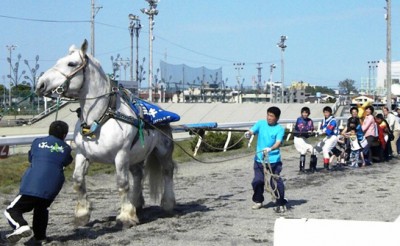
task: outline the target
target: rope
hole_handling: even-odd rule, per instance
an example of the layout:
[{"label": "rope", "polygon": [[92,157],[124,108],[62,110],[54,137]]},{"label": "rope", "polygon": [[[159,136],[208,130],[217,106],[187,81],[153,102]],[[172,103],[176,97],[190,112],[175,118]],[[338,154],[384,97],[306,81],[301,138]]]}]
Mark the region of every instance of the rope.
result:
[{"label": "rope", "polygon": [[[221,148],[213,146],[206,141],[205,142],[205,138],[203,138],[202,143],[203,143],[208,147],[211,149],[216,150],[222,151],[226,149],[222,148]],[[234,147],[242,141],[245,137],[243,135],[238,141],[234,143],[230,146],[227,147],[228,150]],[[197,133],[197,131],[192,131],[191,129],[191,134],[192,132],[195,136],[200,137],[201,137],[200,134]],[[229,131],[229,129],[225,130],[228,131]]]},{"label": "rope", "polygon": [[108,92],[110,93],[106,93],[95,97],[85,98],[73,98],[73,99],[62,97],[61,100],[71,102],[82,100],[94,100],[102,97],[109,96],[114,93],[116,92]]},{"label": "rope", "polygon": [[174,142],[181,150],[191,158],[196,161],[200,163],[207,164],[219,163],[236,160],[239,158],[250,157],[248,156],[253,156],[254,154],[253,152],[249,154],[241,155],[238,157],[234,157],[218,161],[203,161],[193,156],[181,146],[178,142],[174,141],[174,139],[160,129],[156,126],[152,124],[148,123],[146,123],[154,129],[158,131],[170,140]]},{"label": "rope", "polygon": [[56,106],[56,114],[55,119],[57,122],[58,117],[58,113],[60,106],[60,97],[57,97]]},{"label": "rope", "polygon": [[[277,185],[277,181],[280,177],[280,175],[276,174],[273,173],[269,160],[269,156],[268,153],[264,153],[264,159],[263,168],[264,174],[265,190],[269,193],[270,193],[273,200],[277,200],[280,199],[280,195],[278,191]],[[274,188],[272,188],[271,183],[273,184]]]}]

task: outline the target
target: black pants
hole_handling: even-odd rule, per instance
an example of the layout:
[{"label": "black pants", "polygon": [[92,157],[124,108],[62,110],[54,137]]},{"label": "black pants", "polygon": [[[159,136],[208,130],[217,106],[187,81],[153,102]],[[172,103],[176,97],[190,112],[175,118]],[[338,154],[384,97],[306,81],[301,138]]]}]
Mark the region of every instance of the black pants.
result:
[{"label": "black pants", "polygon": [[46,238],[46,233],[48,222],[49,215],[48,208],[54,200],[49,200],[37,197],[30,196],[26,195],[18,195],[14,200],[7,208],[5,212],[6,217],[10,225],[15,229],[17,229],[22,226],[28,225],[27,221],[23,217],[23,213],[29,212],[33,210],[33,218],[32,227],[34,234],[35,240],[42,240]]}]

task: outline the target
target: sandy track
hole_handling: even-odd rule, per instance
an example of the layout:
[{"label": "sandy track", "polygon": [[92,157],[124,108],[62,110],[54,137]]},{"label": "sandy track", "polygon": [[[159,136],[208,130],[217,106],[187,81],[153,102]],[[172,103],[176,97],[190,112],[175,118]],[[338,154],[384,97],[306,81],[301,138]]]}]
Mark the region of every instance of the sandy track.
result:
[{"label": "sandy track", "polygon": [[[119,202],[114,175],[101,175],[88,178],[88,187],[90,199],[93,203],[93,210],[90,223],[85,227],[75,228],[73,224],[73,212],[75,204],[75,197],[71,183],[66,183],[62,191],[50,209],[50,221],[47,234],[53,241],[51,245],[222,245],[273,245],[274,220],[281,216],[288,218],[314,218],[377,221],[394,221],[400,214],[399,198],[400,182],[400,161],[380,164],[361,169],[347,169],[334,171],[329,173],[298,174],[298,156],[291,145],[282,149],[284,167],[282,175],[285,180],[289,210],[283,215],[276,214],[272,209],[272,203],[265,204],[263,208],[257,211],[251,210],[251,201],[252,189],[250,184],[252,177],[252,157],[239,158],[234,161],[210,164],[194,162],[180,164],[175,177],[175,189],[177,204],[173,215],[168,215],[161,211],[157,203],[151,201],[145,193],[146,205],[140,216],[141,224],[127,229],[121,228],[115,221],[119,206]],[[0,207],[3,211],[14,195],[2,195],[0,199]],[[4,217],[0,222],[0,231],[2,238],[10,229]],[[320,168],[322,161],[320,157],[318,162]],[[31,222],[31,215],[25,217]],[[20,245],[28,244],[21,240]],[[270,201],[268,193],[265,200]],[[0,245],[5,243],[0,240]]]}]

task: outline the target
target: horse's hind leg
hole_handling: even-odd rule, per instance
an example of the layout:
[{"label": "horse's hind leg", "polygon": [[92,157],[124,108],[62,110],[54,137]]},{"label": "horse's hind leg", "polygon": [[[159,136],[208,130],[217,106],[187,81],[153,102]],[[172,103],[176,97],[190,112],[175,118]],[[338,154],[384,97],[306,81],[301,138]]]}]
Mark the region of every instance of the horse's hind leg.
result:
[{"label": "horse's hind leg", "polygon": [[173,179],[175,164],[172,159],[173,158],[169,158],[168,157],[169,161],[165,160],[165,162],[163,162],[163,174],[164,188],[162,197],[161,202],[161,207],[166,211],[172,211],[175,206],[176,200],[175,202],[174,186]]},{"label": "horse's hind leg", "polygon": [[74,189],[78,194],[77,204],[75,210],[75,221],[76,225],[84,225],[88,223],[90,219],[90,203],[87,197],[86,189],[85,174],[86,176],[89,164],[88,160],[81,153],[77,153],[75,160],[75,169],[73,175]]},{"label": "horse's hind leg", "polygon": [[133,179],[133,181],[132,202],[136,209],[138,210],[142,209],[144,205],[143,188],[144,168],[144,162],[140,162],[142,163],[131,165],[130,167],[130,171],[132,175]]},{"label": "horse's hind leg", "polygon": [[132,198],[132,189],[129,188],[130,184],[129,183],[129,164],[124,156],[123,158],[117,158],[116,163],[116,167],[117,183],[120,197],[121,201],[121,206],[120,213],[117,217],[117,220],[121,222],[124,226],[128,227],[139,224],[139,220],[136,214],[136,209],[130,201],[130,198]]}]

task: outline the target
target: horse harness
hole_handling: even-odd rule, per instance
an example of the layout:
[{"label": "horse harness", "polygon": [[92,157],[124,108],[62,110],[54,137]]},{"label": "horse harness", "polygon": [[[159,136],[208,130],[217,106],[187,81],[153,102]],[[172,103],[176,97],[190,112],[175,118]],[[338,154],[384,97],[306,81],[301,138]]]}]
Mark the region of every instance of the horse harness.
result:
[{"label": "horse harness", "polygon": [[[145,122],[139,114],[137,118],[123,114],[117,111],[117,96],[120,91],[118,87],[112,85],[112,82],[110,82],[111,92],[101,96],[109,96],[109,100],[107,108],[100,118],[96,120],[90,125],[87,124],[82,117],[81,110],[77,110],[78,116],[82,122],[81,127],[81,134],[85,137],[91,139],[96,138],[95,131],[102,125],[112,118],[132,125],[138,128],[140,137],[143,145],[143,127],[145,126]],[[85,82],[85,70],[88,63],[88,56],[85,54],[83,58],[80,52],[79,54],[82,61],[82,64],[73,71],[68,75],[67,75],[55,68],[54,69],[60,73],[66,78],[65,81],[52,91],[52,93],[56,93],[60,97],[66,93],[69,87],[70,82],[78,72],[83,71],[84,80]],[[139,137],[138,134],[136,134],[131,146],[132,147]],[[125,100],[127,99],[123,95],[120,96]]]},{"label": "horse harness", "polygon": [[123,101],[128,99],[123,94],[121,95],[119,88],[111,85],[111,93],[108,94],[109,100],[107,108],[97,121],[96,119],[91,125],[87,124],[82,117],[82,115],[78,115],[82,123],[81,126],[81,134],[85,137],[92,139],[96,138],[95,131],[101,126],[106,123],[109,119],[113,119],[127,123],[132,125],[138,128],[138,134],[136,134],[132,142],[131,147],[132,148],[139,138],[143,146],[144,141],[143,130],[147,126],[147,122],[143,120],[143,118],[138,115],[135,117],[129,116],[118,111],[117,110],[117,103],[118,93],[121,97]]}]

